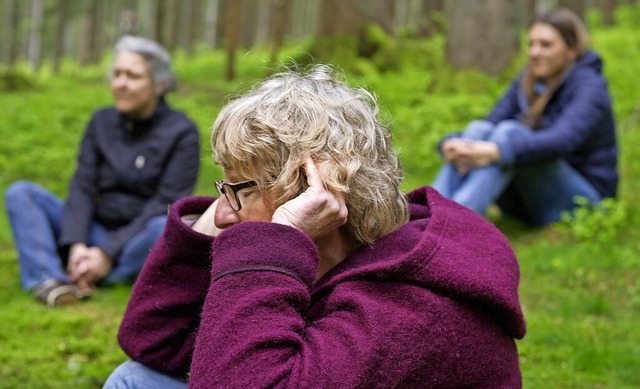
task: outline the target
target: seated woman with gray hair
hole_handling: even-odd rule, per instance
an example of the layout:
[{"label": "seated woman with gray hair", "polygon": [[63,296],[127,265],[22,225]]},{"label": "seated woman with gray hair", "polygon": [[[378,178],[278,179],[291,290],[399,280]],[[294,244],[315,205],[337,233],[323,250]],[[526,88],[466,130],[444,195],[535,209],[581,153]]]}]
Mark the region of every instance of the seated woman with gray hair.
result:
[{"label": "seated woman with gray hair", "polygon": [[304,388],[428,388],[435,387],[514,388],[522,386],[515,340],[525,336],[525,324],[518,297],[519,270],[517,260],[505,237],[482,217],[425,187],[404,195],[400,188],[403,174],[387,128],[378,121],[376,99],[364,89],[347,87],[328,67],[319,65],[306,72],[288,71],[271,77],[224,107],[214,123],[211,140],[215,162],[224,170],[225,180],[214,183],[220,197],[189,197],[172,205],[166,228],[137,280],[117,337],[129,360],[112,372],[104,387],[227,388],[299,387]]},{"label": "seated woman with gray hair", "polygon": [[125,36],[117,42],[110,77],[115,106],[98,110],[93,115],[85,131],[78,154],[76,171],[70,184],[66,202],[38,184],[24,180],[13,183],[5,192],[5,202],[19,259],[22,288],[27,291],[33,291],[37,299],[50,306],[70,304],[89,296],[98,285],[120,282],[131,283],[138,274],[149,252],[164,228],[168,205],[180,198],[190,195],[196,182],[199,166],[199,133],[194,123],[181,112],[173,110],[164,99],[165,92],[175,88],[175,77],[171,69],[170,56],[158,43],[141,37]]}]

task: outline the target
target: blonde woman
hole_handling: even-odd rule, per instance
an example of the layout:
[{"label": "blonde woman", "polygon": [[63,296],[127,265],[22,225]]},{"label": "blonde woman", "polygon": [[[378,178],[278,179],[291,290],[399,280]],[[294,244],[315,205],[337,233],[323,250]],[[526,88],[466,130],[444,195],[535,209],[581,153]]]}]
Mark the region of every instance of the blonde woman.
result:
[{"label": "blonde woman", "polygon": [[522,386],[515,339],[525,336],[525,325],[517,293],[519,275],[517,261],[505,237],[480,216],[444,198],[430,188],[421,188],[406,196],[400,190],[402,174],[387,128],[378,122],[376,100],[366,90],[350,88],[322,65],[307,73],[287,72],[275,76],[227,105],[215,121],[211,139],[215,162],[224,169],[225,179],[215,184],[219,197],[187,198],[172,205],[164,235],[155,247],[136,284],[117,337],[131,360],[117,367],[104,388],[186,388],[431,388],[435,387],[514,388]]}]

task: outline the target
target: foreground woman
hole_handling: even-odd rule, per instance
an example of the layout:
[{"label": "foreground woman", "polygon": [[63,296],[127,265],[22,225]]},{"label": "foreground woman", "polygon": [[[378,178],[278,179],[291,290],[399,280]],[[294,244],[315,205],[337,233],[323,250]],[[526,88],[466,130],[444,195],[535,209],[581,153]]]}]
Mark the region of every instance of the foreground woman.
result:
[{"label": "foreground woman", "polygon": [[402,172],[387,129],[376,120],[377,106],[372,95],[361,89],[352,89],[334,77],[328,68],[320,66],[305,74],[290,72],[277,75],[227,105],[215,121],[211,138],[215,162],[224,169],[225,181],[215,183],[220,198],[190,197],[172,205],[167,226],[135,285],[117,338],[132,360],[115,369],[104,388],[186,388],[414,388],[516,388],[522,386],[515,340],[525,336],[525,325],[518,297],[519,268],[506,238],[482,217],[424,187],[404,196],[400,190]]}]

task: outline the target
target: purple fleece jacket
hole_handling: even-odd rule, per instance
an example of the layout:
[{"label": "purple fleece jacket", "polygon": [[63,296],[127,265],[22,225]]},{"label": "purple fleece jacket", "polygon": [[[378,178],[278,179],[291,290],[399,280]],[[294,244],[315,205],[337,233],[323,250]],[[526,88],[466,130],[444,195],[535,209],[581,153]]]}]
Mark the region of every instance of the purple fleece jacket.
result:
[{"label": "purple fleece jacket", "polygon": [[409,194],[412,221],[371,245],[363,247],[314,283],[319,257],[314,243],[305,234],[286,226],[262,222],[246,222],[227,228],[217,239],[194,232],[180,220],[181,215],[203,212],[213,199],[195,196],[177,202],[171,208],[164,235],[155,246],[135,286],[117,338],[130,358],[171,375],[188,376],[190,388],[520,388],[521,377],[515,340],[524,337],[526,328],[518,297],[519,270],[517,260],[505,237],[483,217],[446,199],[427,186]]}]

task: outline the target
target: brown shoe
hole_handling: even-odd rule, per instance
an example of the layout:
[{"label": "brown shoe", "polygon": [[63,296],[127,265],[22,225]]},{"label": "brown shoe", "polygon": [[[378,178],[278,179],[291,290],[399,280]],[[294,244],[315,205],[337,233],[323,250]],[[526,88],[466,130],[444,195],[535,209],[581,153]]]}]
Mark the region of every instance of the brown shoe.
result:
[{"label": "brown shoe", "polygon": [[80,293],[78,289],[75,285],[69,284],[59,280],[53,279],[48,279],[42,283],[35,289],[35,298],[50,307],[54,307],[73,304],[77,303],[80,299],[88,297],[84,293]]}]

